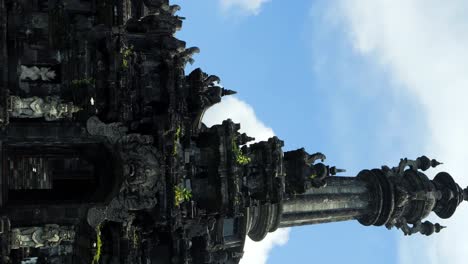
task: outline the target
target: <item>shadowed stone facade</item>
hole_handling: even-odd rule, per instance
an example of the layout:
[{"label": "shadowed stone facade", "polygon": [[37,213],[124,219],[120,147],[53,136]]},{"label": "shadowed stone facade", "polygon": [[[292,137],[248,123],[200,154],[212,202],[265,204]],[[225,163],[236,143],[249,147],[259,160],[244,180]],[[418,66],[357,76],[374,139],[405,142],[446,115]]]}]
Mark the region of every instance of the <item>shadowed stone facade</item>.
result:
[{"label": "shadowed stone facade", "polygon": [[241,126],[229,120],[209,128],[201,122],[204,112],[223,98],[236,92],[220,87],[220,78],[197,69],[187,74],[185,68],[199,48],[187,46],[173,35],[181,28],[183,18],[176,15],[179,7],[162,0],[33,0],[0,0],[0,253],[2,263],[149,263],[166,264],[238,263],[242,256],[246,237],[259,241],[278,228],[358,219],[361,224],[399,228],[406,235],[418,233],[429,235],[441,231],[444,226],[424,220],[431,211],[444,219],[452,216],[461,202],[468,199],[468,189],[462,189],[448,173],[439,173],[432,181],[422,172],[440,164],[423,156],[415,160],[402,159],[398,166],[362,171],[355,177],[338,177],[342,170],[323,164],[325,157],[322,153],[309,154],[304,149],[282,152],[283,142],[276,137],[248,145],[254,139],[238,132]]}]

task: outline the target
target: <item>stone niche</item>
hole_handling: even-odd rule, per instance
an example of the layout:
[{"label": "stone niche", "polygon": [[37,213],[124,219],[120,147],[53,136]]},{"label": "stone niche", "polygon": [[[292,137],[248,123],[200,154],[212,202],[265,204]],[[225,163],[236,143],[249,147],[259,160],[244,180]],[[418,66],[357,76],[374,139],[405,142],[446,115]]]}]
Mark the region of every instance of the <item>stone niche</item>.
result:
[{"label": "stone niche", "polygon": [[15,205],[41,202],[47,204],[84,202],[95,203],[106,199],[105,195],[111,192],[113,178],[112,159],[108,159],[110,155],[104,146],[99,144],[68,144],[64,143],[54,144],[37,144],[29,143],[8,143],[3,145],[3,172],[1,176],[3,185],[3,199],[4,205],[11,206]]}]

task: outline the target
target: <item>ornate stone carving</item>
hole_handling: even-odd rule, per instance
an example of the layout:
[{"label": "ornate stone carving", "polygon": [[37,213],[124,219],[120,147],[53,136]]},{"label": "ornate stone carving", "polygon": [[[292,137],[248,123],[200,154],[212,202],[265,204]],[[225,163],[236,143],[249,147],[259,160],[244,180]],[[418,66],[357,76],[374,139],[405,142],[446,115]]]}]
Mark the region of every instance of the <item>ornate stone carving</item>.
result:
[{"label": "ornate stone carving", "polygon": [[63,241],[73,241],[75,236],[75,231],[68,227],[53,224],[40,227],[33,227],[15,228],[11,230],[11,248],[16,249],[30,247],[36,248],[43,247],[52,247],[57,246]]},{"label": "ornate stone carving", "polygon": [[54,71],[47,67],[40,67],[40,68],[36,66],[29,67],[27,66],[21,65],[21,69],[20,78],[22,81],[29,80],[35,81],[39,80],[44,81],[51,81],[55,79],[56,75],[55,71]]},{"label": "ornate stone carving", "polygon": [[206,109],[215,104],[220,102],[223,96],[235,94],[236,92],[231,90],[225,89],[219,86],[220,78],[214,75],[209,75],[202,71],[201,69],[197,68],[191,72],[187,78],[191,90],[193,94],[192,101],[193,107],[197,109]]},{"label": "ornate stone carving", "polygon": [[[52,200],[29,202],[36,194],[20,196],[26,203],[16,207],[15,195],[8,186],[4,188],[7,207],[2,208],[16,226],[33,221],[37,227],[8,228],[0,229],[0,255],[13,257],[12,263],[19,263],[17,253],[29,250],[11,251],[11,244],[16,250],[25,247],[49,247],[37,251],[51,263],[89,263],[94,252],[93,263],[112,263],[238,263],[242,255],[246,235],[258,241],[276,228],[356,219],[363,224],[398,228],[408,235],[418,233],[429,235],[440,231],[444,227],[422,220],[433,210],[440,218],[450,218],[461,201],[468,199],[468,189],[462,190],[447,173],[431,180],[421,172],[440,163],[423,156],[415,160],[402,159],[397,167],[361,171],[357,177],[334,177],[343,170],[323,164],[325,157],[321,152],[311,155],[301,149],[282,153],[283,142],[275,137],[263,142],[246,145],[252,138],[238,132],[240,126],[229,121],[209,129],[201,123],[203,112],[212,105],[220,102],[222,96],[235,93],[220,86],[220,78],[197,69],[186,77],[185,68],[199,48],[186,48],[186,42],[176,39],[174,33],[181,27],[183,18],[174,15],[181,7],[168,5],[169,0],[119,1],[32,1],[26,6],[26,1],[8,0],[8,13],[0,16],[0,24],[8,18],[8,43],[5,35],[0,42],[0,49],[13,51],[8,57],[3,87],[0,123],[6,124],[11,116],[11,127],[2,131],[5,157],[10,158],[9,150],[31,150],[39,155],[44,144],[52,154],[71,153],[95,158],[87,153],[98,150],[112,160],[104,166],[93,163],[93,174],[73,175],[73,164],[57,165],[64,183],[72,190],[76,185],[77,195],[69,197],[60,187],[44,192]],[[46,94],[91,103],[75,122],[23,122],[17,118],[43,118],[48,121],[70,118],[77,109],[72,103],[62,103],[58,97],[33,97]],[[76,223],[77,243],[60,243],[73,235],[60,234],[62,226],[44,225],[52,222],[61,225]],[[92,116],[85,125],[81,121],[97,113],[102,120]],[[90,232],[85,220],[97,233]],[[9,175],[16,171],[10,167]],[[1,264],[9,261],[0,258]],[[60,201],[54,200],[59,193]]]},{"label": "ornate stone carving", "polygon": [[9,116],[16,118],[43,118],[47,121],[53,121],[66,118],[72,118],[73,114],[83,109],[76,106],[71,102],[67,103],[63,103],[59,97],[55,97],[49,96],[44,98],[33,96],[35,97],[23,98],[16,96],[10,96],[7,103],[8,107]]},{"label": "ornate stone carving", "polygon": [[416,160],[412,160],[405,158],[406,159],[401,159],[399,165],[390,169],[388,166],[382,166],[382,170],[385,171],[388,176],[402,176],[406,168],[408,167],[412,170],[416,171],[420,170],[425,171],[432,167],[433,168],[437,167],[439,165],[444,164],[434,159],[432,159],[432,160],[425,156],[420,156],[422,157],[418,157]]},{"label": "ornate stone carving", "polygon": [[92,208],[88,214],[88,221],[92,226],[96,226],[100,223],[106,220],[110,220],[120,222],[124,222],[132,219],[130,211],[135,210],[152,209],[157,203],[156,195],[161,187],[161,176],[159,156],[161,156],[153,145],[153,137],[137,134],[127,134],[126,131],[120,123],[105,124],[96,117],[91,117],[88,121],[87,126],[88,132],[92,135],[105,137],[119,155],[122,162],[123,174],[123,181],[118,195],[104,208]]},{"label": "ornate stone carving", "polygon": [[414,224],[411,226],[408,225],[405,218],[402,218],[401,220],[397,222],[395,226],[403,232],[405,236],[409,236],[418,233],[420,233],[427,236],[431,235],[434,233],[438,233],[443,229],[447,227],[442,226],[438,223],[434,224],[433,223],[429,221],[421,222],[423,221],[418,221]]},{"label": "ornate stone carving", "polygon": [[315,161],[320,160],[322,161],[320,162],[324,162],[326,158],[327,157],[323,154],[319,152],[315,153],[311,155],[310,154],[307,160],[307,163],[311,164],[311,165],[315,163]]}]

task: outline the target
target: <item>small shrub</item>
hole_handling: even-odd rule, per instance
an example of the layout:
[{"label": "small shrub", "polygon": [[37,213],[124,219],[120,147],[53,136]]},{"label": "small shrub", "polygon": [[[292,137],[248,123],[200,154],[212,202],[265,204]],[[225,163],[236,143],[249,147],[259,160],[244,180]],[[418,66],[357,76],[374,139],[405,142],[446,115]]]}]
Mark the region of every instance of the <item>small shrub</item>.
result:
[{"label": "small shrub", "polygon": [[185,188],[178,186],[176,186],[175,189],[175,206],[179,207],[181,203],[184,202],[188,201],[192,198],[192,194],[191,191]]},{"label": "small shrub", "polygon": [[122,59],[122,67],[127,70],[130,64],[130,59],[132,58],[130,57],[134,55],[133,46],[129,46],[131,47],[124,47],[121,49]]},{"label": "small shrub", "polygon": [[233,138],[232,143],[232,148],[236,159],[236,163],[240,165],[246,165],[250,163],[251,162],[251,158],[243,154],[236,143],[235,138]]}]

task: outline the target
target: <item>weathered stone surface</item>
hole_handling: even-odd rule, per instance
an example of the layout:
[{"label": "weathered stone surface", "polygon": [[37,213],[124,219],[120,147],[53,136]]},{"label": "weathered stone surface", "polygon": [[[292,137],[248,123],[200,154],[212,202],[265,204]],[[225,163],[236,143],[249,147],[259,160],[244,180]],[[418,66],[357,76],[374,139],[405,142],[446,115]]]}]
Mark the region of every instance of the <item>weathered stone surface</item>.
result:
[{"label": "weathered stone surface", "polygon": [[0,0],[0,159],[0,254],[2,263],[40,262],[55,263],[191,263],[236,264],[241,259],[246,236],[258,241],[280,227],[351,220],[364,224],[399,228],[407,235],[418,233],[429,235],[441,231],[443,226],[422,220],[432,211],[442,218],[452,217],[461,201],[468,199],[468,189],[462,190],[448,173],[439,173],[432,181],[421,172],[441,164],[424,156],[414,160],[403,159],[397,167],[361,171],[356,177],[336,177],[342,170],[324,164],[325,154],[309,154],[303,149],[283,152],[283,141],[275,137],[247,146],[253,138],[239,132],[240,126],[229,120],[209,128],[200,121],[208,108],[235,92],[221,87],[220,78],[196,69],[187,75],[184,69],[198,50],[173,36],[181,28],[183,18],[176,15],[180,7],[163,0],[65,0]]}]

